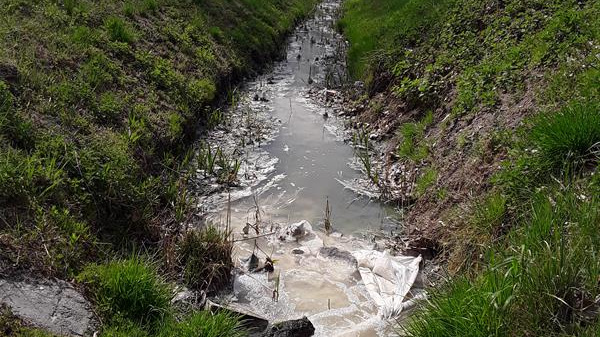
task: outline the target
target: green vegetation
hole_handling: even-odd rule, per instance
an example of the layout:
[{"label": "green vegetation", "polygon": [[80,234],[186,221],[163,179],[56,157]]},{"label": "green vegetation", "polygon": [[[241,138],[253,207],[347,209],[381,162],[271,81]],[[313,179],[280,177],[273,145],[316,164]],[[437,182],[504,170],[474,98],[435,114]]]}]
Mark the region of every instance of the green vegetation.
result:
[{"label": "green vegetation", "polygon": [[94,295],[96,303],[106,318],[112,320],[124,318],[143,325],[151,325],[161,321],[167,313],[170,303],[172,291],[165,281],[161,280],[157,273],[156,268],[138,257],[133,257],[127,260],[115,261],[102,265],[89,265],[79,277],[80,281],[85,282]]},{"label": "green vegetation", "polygon": [[583,104],[575,103],[554,114],[543,114],[539,116],[532,131],[532,140],[540,151],[539,159],[546,165],[557,170],[564,170],[568,171],[575,170],[589,163],[593,163],[597,160],[600,153],[600,105],[595,102]]},{"label": "green vegetation", "polygon": [[[399,159],[410,168],[426,164],[430,167],[415,177],[419,200],[427,200],[419,208],[441,209],[454,225],[449,228],[431,227],[444,234],[428,234],[446,241],[446,259],[451,276],[443,286],[435,290],[413,318],[399,329],[404,336],[597,336],[600,331],[598,304],[600,266],[597,257],[599,251],[600,191],[598,162],[600,157],[600,62],[600,1],[497,1],[453,0],[435,1],[400,1],[350,0],[345,3],[345,16],[340,25],[351,41],[349,60],[353,76],[366,79],[371,98],[383,90],[391,98],[386,103],[398,108],[399,119],[435,111],[426,124],[417,118],[399,125],[396,131]],[[450,206],[438,195],[465,195],[463,189],[473,174],[483,174],[491,178],[467,192],[469,196]],[[437,180],[437,189],[428,188]]]},{"label": "green vegetation", "polygon": [[[551,69],[558,64],[572,73],[571,78],[584,72],[588,83],[579,80],[579,85],[586,85],[588,89],[581,88],[582,93],[597,84],[598,69],[580,66],[594,62],[594,44],[588,41],[597,41],[600,31],[596,23],[600,10],[597,2],[593,1],[581,6],[575,1],[556,0],[552,1],[507,1],[500,3],[489,1],[461,0],[427,1],[414,0],[394,1],[350,0],[345,5],[346,13],[341,25],[351,43],[349,60],[351,69],[363,69],[353,72],[355,76],[365,76],[372,87],[380,86],[378,73],[385,71],[393,74],[394,93],[407,104],[424,109],[440,106],[448,95],[454,98],[452,109],[457,116],[483,107],[492,107],[498,104],[502,93],[523,90],[526,76]],[[573,62],[566,62],[567,57],[574,57]],[[368,47],[362,43],[370,40]]]},{"label": "green vegetation", "polygon": [[194,312],[186,316],[182,320],[178,321],[171,317],[165,320],[159,329],[155,333],[150,333],[141,326],[129,322],[125,322],[107,327],[101,334],[102,337],[148,337],[152,336],[167,337],[173,336],[184,337],[220,337],[222,336],[241,337],[249,335],[240,327],[240,319],[227,313],[223,312],[212,313],[205,311],[200,312]]},{"label": "green vegetation", "polygon": [[419,177],[416,182],[415,188],[415,192],[417,196],[422,196],[430,187],[434,186],[437,179],[437,172],[434,168],[427,167],[423,171]]},{"label": "green vegetation", "polygon": [[366,60],[370,56],[374,56],[376,51],[387,51],[391,48],[402,48],[402,46],[393,46],[399,42],[405,43],[409,46],[415,44],[417,40],[423,39],[428,33],[429,28],[438,22],[451,7],[455,0],[430,1],[408,0],[387,1],[373,0],[350,0],[345,2],[345,13],[343,19],[339,21],[339,26],[344,32],[351,43],[348,57],[351,74],[356,77],[364,75],[370,65]]},{"label": "green vegetation", "polygon": [[398,154],[403,158],[410,159],[415,162],[418,162],[428,157],[429,150],[426,144],[423,144],[424,133],[426,128],[433,122],[433,115],[430,110],[423,118],[422,120],[417,123],[411,122],[403,124],[399,129],[399,135],[401,139],[401,142],[398,148]]},{"label": "green vegetation", "polygon": [[372,152],[373,152],[369,137],[367,130],[363,129],[359,129],[353,135],[353,143],[355,155],[359,160],[365,173],[372,183],[379,186],[381,182],[379,173],[374,166],[372,162]]},{"label": "green vegetation", "polygon": [[96,303],[107,323],[101,336],[113,337],[122,336],[138,336],[142,337],[151,336],[216,336],[245,336],[246,334],[240,327],[240,322],[239,318],[223,312],[213,313],[207,311],[191,312],[180,320],[176,320],[171,305],[171,299],[174,293],[172,287],[160,277],[155,266],[150,262],[138,257],[134,257],[124,260],[116,260],[103,265],[90,265],[78,276],[79,280],[85,284],[94,297]]},{"label": "green vegetation", "polygon": [[[205,267],[201,263],[229,265],[231,256],[226,249],[210,256],[212,246],[201,250],[183,248],[184,265],[174,258],[182,239],[170,234],[189,214],[188,172],[192,157],[190,148],[199,128],[214,127],[223,117],[215,107],[237,81],[254,72],[281,53],[281,43],[296,21],[312,9],[317,0],[243,0],[239,1],[153,0],[43,0],[37,1],[5,0],[0,7],[0,120],[0,274],[54,277],[71,280],[76,277],[85,284],[109,326],[103,326],[106,335],[177,335],[236,336],[238,320],[224,315],[194,314],[177,323],[170,307],[171,287],[166,279],[181,276],[165,272],[188,270],[186,279],[197,288],[216,287],[227,272],[215,269],[221,276],[189,276],[191,272]],[[240,166],[234,154],[221,154],[212,160],[223,169],[216,173],[221,181],[234,181]],[[101,264],[115,256],[129,256],[133,248],[143,246],[152,258],[142,257]],[[216,246],[215,238],[204,232],[197,239]]]},{"label": "green vegetation", "polygon": [[214,314],[205,311],[194,313],[190,315],[180,322],[176,323],[172,323],[162,330],[159,336],[164,337],[172,336],[191,337],[201,336],[210,337],[218,337],[222,336],[235,337],[240,337],[247,336],[246,332],[240,328],[240,319],[225,312],[221,312]]},{"label": "green vegetation", "polygon": [[[115,1],[39,1],[35,5],[18,0],[7,0],[0,10],[0,87],[0,215],[3,220],[0,226],[0,269],[4,274],[26,269],[49,276],[72,277],[87,263],[99,260],[101,254],[95,248],[98,241],[109,242],[116,247],[130,247],[128,240],[157,241],[161,223],[167,227],[182,218],[181,195],[186,193],[180,172],[189,159],[188,148],[195,136],[197,128],[216,123],[212,105],[220,94],[229,91],[228,85],[279,55],[280,42],[298,18],[310,11],[316,0],[246,0],[234,3],[220,0],[202,1],[141,0]],[[227,164],[220,178],[226,181],[236,174],[239,166],[233,159],[219,156],[220,164]]]},{"label": "green vegetation", "polygon": [[600,220],[600,203],[597,197],[591,195],[585,200],[578,200],[572,190],[541,192],[535,196],[529,209],[530,215],[506,237],[506,246],[488,251],[488,261],[485,270],[473,278],[457,276],[445,287],[435,294],[425,308],[406,328],[410,336],[508,336],[515,335],[538,336],[578,336],[591,324],[596,324],[593,301],[600,291],[597,281],[600,266],[597,257],[599,247],[598,224]]}]

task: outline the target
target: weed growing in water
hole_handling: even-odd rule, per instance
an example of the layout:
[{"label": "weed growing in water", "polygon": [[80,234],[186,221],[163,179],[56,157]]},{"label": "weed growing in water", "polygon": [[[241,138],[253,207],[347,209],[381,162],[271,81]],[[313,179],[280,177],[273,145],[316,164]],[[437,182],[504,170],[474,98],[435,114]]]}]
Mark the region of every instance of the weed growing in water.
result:
[{"label": "weed growing in water", "polygon": [[196,161],[198,169],[203,170],[205,178],[211,175],[216,177],[219,182],[230,185],[236,181],[241,165],[241,160],[236,155],[236,150],[230,155],[225,154],[219,147],[214,151],[208,143],[201,143],[198,150]]},{"label": "weed growing in water", "polygon": [[325,211],[324,224],[325,230],[328,235],[332,233],[333,231],[331,221],[331,210],[328,198],[327,196],[326,203]]},{"label": "weed growing in water", "polygon": [[367,176],[375,185],[379,185],[380,182],[378,173],[373,165],[371,156],[369,136],[367,131],[363,129],[359,129],[353,136],[353,143],[356,155],[360,161],[364,169]]}]

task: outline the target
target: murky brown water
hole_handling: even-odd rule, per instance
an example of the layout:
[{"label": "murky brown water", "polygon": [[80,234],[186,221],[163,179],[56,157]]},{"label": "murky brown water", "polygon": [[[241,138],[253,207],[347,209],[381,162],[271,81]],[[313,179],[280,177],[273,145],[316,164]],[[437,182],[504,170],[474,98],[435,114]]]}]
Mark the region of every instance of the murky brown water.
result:
[{"label": "murky brown water", "polygon": [[[363,178],[352,162],[354,157],[352,148],[341,140],[343,129],[332,113],[309,97],[309,76],[318,86],[332,75],[331,71],[343,39],[334,31],[335,14],[339,8],[340,0],[326,0],[317,9],[314,17],[299,28],[290,38],[286,60],[276,64],[272,72],[246,85],[241,94],[242,100],[234,111],[229,112],[228,128],[211,134],[207,141],[214,145],[229,149],[237,148],[235,155],[241,159],[240,185],[227,192],[217,193],[200,199],[200,206],[216,223],[226,223],[225,204],[231,199],[231,223],[234,239],[243,240],[242,229],[247,223],[255,223],[256,203],[260,210],[259,216],[264,226],[261,230],[261,235],[269,232],[271,224],[285,225],[308,219],[324,246],[334,246],[346,251],[372,248],[367,231],[380,231],[394,226],[393,211],[378,202],[345,187]],[[269,255],[276,260],[274,273],[256,273],[240,275],[237,279],[232,301],[255,313],[271,320],[284,320],[308,316],[317,329],[316,336],[383,336],[389,334],[389,323],[377,318],[377,309],[370,299],[355,266],[340,260],[323,256],[303,242],[279,242],[270,235],[252,240],[237,241],[236,254],[241,260],[254,252],[261,257]],[[326,236],[320,224],[323,220],[327,198],[331,209],[331,221],[338,234]],[[275,302],[272,297],[279,274],[279,299]],[[295,255],[291,250],[301,247],[304,253]],[[260,145],[256,141],[249,146],[249,139],[261,138]],[[254,100],[256,95],[266,100]],[[329,115],[328,120],[322,116],[325,112]]]}]

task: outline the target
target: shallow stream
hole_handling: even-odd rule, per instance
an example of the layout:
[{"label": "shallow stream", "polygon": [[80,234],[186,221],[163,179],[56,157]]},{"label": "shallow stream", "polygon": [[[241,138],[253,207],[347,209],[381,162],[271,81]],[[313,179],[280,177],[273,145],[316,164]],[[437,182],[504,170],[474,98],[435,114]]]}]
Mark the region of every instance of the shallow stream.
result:
[{"label": "shallow stream", "polygon": [[[237,100],[222,125],[208,135],[205,140],[213,149],[218,148],[240,162],[239,182],[225,191],[215,180],[206,179],[202,170],[198,171],[199,189],[212,192],[199,199],[200,213],[214,222],[231,226],[239,265],[254,252],[261,259],[269,255],[275,262],[275,273],[244,273],[236,277],[234,292],[225,299],[231,304],[271,320],[279,321],[308,316],[316,328],[316,336],[387,336],[391,325],[377,316],[377,308],[370,298],[355,265],[339,256],[324,256],[309,242],[281,242],[271,234],[274,228],[305,220],[309,221],[320,244],[349,252],[375,248],[369,233],[388,230],[396,225],[393,210],[351,187],[359,186],[364,177],[358,168],[352,147],[345,143],[343,121],[315,95],[335,95],[334,91],[317,90],[344,78],[344,39],[334,29],[340,0],[325,0],[316,9],[313,17],[300,26],[289,38],[286,58],[275,64],[271,72],[242,87]],[[335,232],[328,236],[323,225],[327,202],[331,213],[329,217]]]}]

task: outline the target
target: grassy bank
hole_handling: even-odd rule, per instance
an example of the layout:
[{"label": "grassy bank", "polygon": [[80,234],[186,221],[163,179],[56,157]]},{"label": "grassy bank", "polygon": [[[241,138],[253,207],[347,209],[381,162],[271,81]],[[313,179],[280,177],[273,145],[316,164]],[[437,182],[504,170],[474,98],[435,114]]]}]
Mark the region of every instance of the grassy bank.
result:
[{"label": "grassy bank", "polygon": [[375,125],[394,125],[386,131],[388,141],[396,146],[390,165],[403,165],[407,173],[402,179],[416,182],[413,190],[406,193],[408,236],[430,237],[444,248],[438,259],[445,262],[451,277],[423,306],[415,318],[400,330],[410,336],[597,336],[600,330],[598,322],[599,266],[596,256],[600,246],[597,235],[600,224],[598,167],[600,136],[600,1],[490,1],[448,0],[431,2],[350,0],[345,4],[345,18],[339,23],[351,42],[349,61],[354,76],[365,79],[368,86],[365,109],[358,117]]},{"label": "grassy bank", "polygon": [[15,1],[4,2],[0,14],[4,19],[0,25],[0,179],[1,241],[0,269],[4,274],[14,270],[33,269],[44,274],[68,276],[99,254],[94,248],[98,237],[115,242],[128,236],[151,242],[160,238],[160,228],[179,221],[185,204],[180,169],[189,158],[187,145],[212,112],[212,104],[243,76],[251,73],[279,54],[282,38],[292,27],[295,21],[311,9],[315,1],[293,1],[246,0],[237,2],[221,1],[166,1],[148,0],[116,1]]},{"label": "grassy bank", "polygon": [[[200,256],[206,252],[191,249],[180,254],[179,245],[184,238],[173,234],[187,215],[188,200],[183,172],[192,155],[189,147],[199,129],[211,127],[216,106],[243,77],[252,75],[280,55],[283,39],[297,21],[310,12],[316,0],[283,0],[198,1],[148,0],[100,1],[82,0],[38,1],[6,0],[0,7],[0,121],[0,274],[4,276],[41,276],[71,279],[79,274],[90,264],[99,264],[120,255],[126,256],[136,247],[143,247],[159,261],[158,271],[174,278],[191,268],[199,273],[184,277],[193,288],[215,287],[209,279],[197,279],[205,276],[206,262],[213,269],[231,248],[219,236],[200,234],[194,236],[195,241],[208,238],[219,256]],[[188,267],[176,261],[175,257],[192,261]],[[189,322],[202,321],[202,316],[192,316]]]}]

